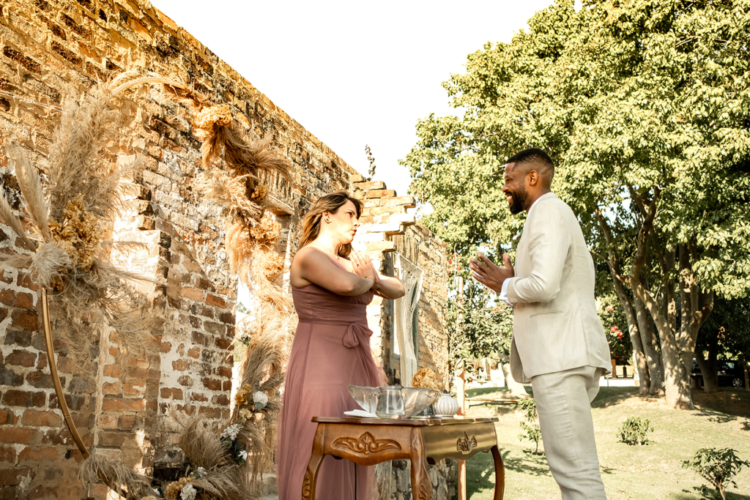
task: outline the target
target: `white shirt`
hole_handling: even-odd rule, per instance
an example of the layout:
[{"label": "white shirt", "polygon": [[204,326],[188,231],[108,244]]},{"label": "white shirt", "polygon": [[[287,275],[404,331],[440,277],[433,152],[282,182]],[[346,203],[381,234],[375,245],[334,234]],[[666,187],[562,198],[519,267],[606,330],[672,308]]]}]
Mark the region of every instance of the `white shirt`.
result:
[{"label": "white shirt", "polygon": [[[515,306],[509,302],[507,296],[507,288],[509,283],[509,279],[506,279],[503,283],[501,290],[499,294],[499,299],[503,301],[510,306],[513,307]],[[527,220],[530,215],[534,205],[539,201],[540,197],[535,201],[529,209],[527,213]]]}]

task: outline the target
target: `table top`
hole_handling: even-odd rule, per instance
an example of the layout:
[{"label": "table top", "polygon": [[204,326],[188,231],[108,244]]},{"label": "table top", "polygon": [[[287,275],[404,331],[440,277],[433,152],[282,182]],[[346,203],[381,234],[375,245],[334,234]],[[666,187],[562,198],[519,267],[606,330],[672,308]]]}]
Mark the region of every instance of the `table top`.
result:
[{"label": "table top", "polygon": [[423,427],[432,426],[459,425],[489,423],[493,423],[499,421],[499,417],[468,418],[469,417],[455,417],[444,417],[440,418],[432,417],[422,417],[402,419],[342,417],[313,417],[312,422],[331,424],[344,424],[390,426]]}]

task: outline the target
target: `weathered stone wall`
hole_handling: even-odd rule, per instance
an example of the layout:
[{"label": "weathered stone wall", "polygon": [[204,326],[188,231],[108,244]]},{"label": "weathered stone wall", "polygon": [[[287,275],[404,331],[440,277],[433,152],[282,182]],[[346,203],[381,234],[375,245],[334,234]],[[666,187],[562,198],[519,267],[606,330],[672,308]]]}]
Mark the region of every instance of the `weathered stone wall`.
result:
[{"label": "weathered stone wall", "polygon": [[[191,186],[201,171],[200,142],[191,123],[191,110],[167,97],[158,86],[143,86],[120,99],[128,119],[122,141],[107,146],[108,161],[113,163],[137,154],[143,162],[134,179],[139,187],[134,209],[123,214],[112,229],[113,239],[142,241],[146,249],[115,257],[123,266],[154,279],[158,284],[140,286],[152,303],[154,341],[141,358],[125,357],[120,350],[116,332],[92,332],[99,362],[90,373],[80,373],[62,342],[54,345],[68,404],[85,444],[146,474],[167,478],[183,460],[175,444],[176,430],[170,416],[200,415],[219,423],[229,414],[232,379],[232,341],[235,333],[236,277],[228,267],[224,245],[224,208],[202,200]],[[247,131],[269,140],[292,165],[292,183],[271,178],[274,211],[284,228],[278,250],[290,257],[296,252],[300,219],[318,196],[345,188],[364,200],[366,208],[356,245],[371,255],[385,273],[393,274],[389,251],[409,252],[409,237],[420,238],[411,258],[429,272],[420,309],[424,363],[443,373],[444,343],[439,332],[441,279],[438,271],[442,246],[406,213],[415,201],[410,197],[398,197],[382,183],[367,183],[347,164],[208,49],[144,0],[0,0],[0,183],[3,193],[20,209],[18,186],[1,147],[15,136],[41,171],[48,169],[47,156],[62,99],[88,91],[95,84],[134,68],[183,81],[216,103],[228,103],[238,123]],[[76,477],[82,458],[64,425],[53,389],[40,321],[38,290],[23,271],[13,270],[0,276],[0,498],[104,498],[106,490],[101,484],[86,492]],[[378,298],[368,309],[376,354],[387,366],[391,320],[386,302]],[[436,492],[447,490],[450,469],[444,464],[433,468]],[[0,249],[20,248],[11,230],[0,225]],[[398,464],[388,476],[401,485],[409,472]],[[402,485],[393,487],[387,498],[410,498]]]},{"label": "weathered stone wall", "polygon": [[[94,373],[77,374],[63,344],[55,345],[67,400],[86,445],[147,473],[165,475],[182,460],[174,446],[175,432],[166,414],[199,415],[218,420],[228,416],[232,361],[231,342],[234,334],[236,279],[227,266],[222,208],[199,199],[191,185],[200,170],[200,143],[191,124],[190,110],[168,99],[156,85],[128,93],[122,103],[129,116],[125,138],[107,149],[113,162],[120,156],[139,155],[144,161],[135,181],[141,186],[136,211],[125,214],[113,230],[115,239],[144,241],[149,249],[124,258],[126,266],[157,280],[160,284],[145,289],[153,303],[155,345],[149,345],[146,357],[124,361],[114,331],[96,337],[100,361]],[[261,138],[270,137],[275,148],[293,164],[293,188],[278,180],[272,193],[286,233],[295,234],[299,220],[314,199],[325,193],[348,188],[353,169],[194,38],[145,1],[55,0],[0,1],[0,144],[16,136],[36,165],[44,170],[52,132],[59,118],[57,107],[66,95],[76,95],[125,70],[140,68],[186,82],[218,103],[229,103],[238,122]],[[106,491],[100,486],[86,493],[76,477],[81,457],[63,423],[56,402],[44,348],[37,289],[23,272],[5,271],[0,286],[0,498],[102,498]],[[5,192],[19,209],[18,188],[5,156],[0,155],[0,178]],[[0,227],[0,248],[16,247],[15,237],[7,227]]]}]

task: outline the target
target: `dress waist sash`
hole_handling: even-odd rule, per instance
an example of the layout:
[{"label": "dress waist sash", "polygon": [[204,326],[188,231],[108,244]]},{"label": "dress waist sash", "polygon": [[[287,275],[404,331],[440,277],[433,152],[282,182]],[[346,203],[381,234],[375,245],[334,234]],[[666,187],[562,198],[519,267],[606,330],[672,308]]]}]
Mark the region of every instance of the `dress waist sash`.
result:
[{"label": "dress waist sash", "polygon": [[369,338],[373,335],[373,331],[364,323],[330,320],[304,320],[300,319],[299,323],[331,325],[342,326],[347,326],[347,329],[342,339],[342,344],[350,350],[359,346],[358,353],[361,360],[366,368],[368,373],[372,378],[370,384],[375,385],[379,385],[380,381],[379,369],[373,358],[372,353],[365,349],[365,345],[369,345]]}]

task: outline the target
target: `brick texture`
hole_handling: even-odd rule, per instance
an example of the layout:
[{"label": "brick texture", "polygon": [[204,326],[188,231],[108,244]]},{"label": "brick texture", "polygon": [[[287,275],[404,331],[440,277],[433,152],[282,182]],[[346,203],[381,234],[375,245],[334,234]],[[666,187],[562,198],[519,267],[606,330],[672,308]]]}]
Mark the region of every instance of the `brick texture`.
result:
[{"label": "brick texture", "polygon": [[[201,171],[200,141],[191,124],[190,110],[170,99],[156,86],[122,96],[123,107],[131,111],[126,138],[106,149],[113,162],[136,155],[143,161],[134,178],[139,187],[132,207],[110,228],[113,240],[141,241],[145,249],[113,257],[118,265],[152,278],[157,284],[138,285],[152,305],[151,340],[138,357],[124,354],[115,332],[92,332],[97,363],[90,373],[81,373],[62,342],[55,342],[56,357],[68,406],[85,443],[149,475],[182,463],[169,415],[196,416],[222,421],[230,414],[237,277],[229,268],[224,245],[224,208],[204,201],[191,187]],[[1,149],[8,137],[17,137],[34,163],[44,171],[58,112],[31,102],[52,106],[134,67],[184,81],[217,103],[229,104],[240,127],[270,142],[291,163],[293,183],[277,178],[265,179],[271,188],[272,210],[283,227],[278,249],[289,261],[296,251],[301,219],[317,197],[341,189],[353,191],[368,207],[361,221],[367,226],[356,243],[386,270],[390,252],[401,251],[398,238],[412,233],[429,244],[429,259],[440,253],[440,243],[424,231],[411,230],[415,218],[406,211],[415,204],[410,196],[398,196],[381,181],[366,183],[350,166],[201,43],[145,0],[4,0],[0,6],[0,89],[13,95],[0,98],[0,183],[14,210],[21,207],[18,184]],[[52,384],[42,331],[38,288],[24,271],[10,270],[0,273],[0,498],[105,498],[107,489],[98,484],[86,491],[76,476],[81,458],[64,423]],[[388,308],[378,299],[368,309],[379,357],[387,355]],[[426,349],[435,349],[434,366],[441,369],[440,338],[438,330],[425,336]],[[10,229],[0,224],[0,251],[21,246]],[[439,300],[434,299],[435,317],[424,317],[425,325],[440,324]]]}]

